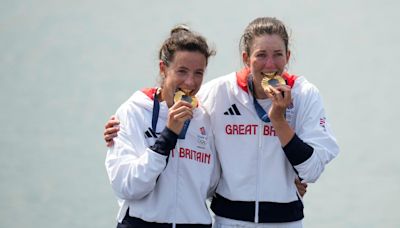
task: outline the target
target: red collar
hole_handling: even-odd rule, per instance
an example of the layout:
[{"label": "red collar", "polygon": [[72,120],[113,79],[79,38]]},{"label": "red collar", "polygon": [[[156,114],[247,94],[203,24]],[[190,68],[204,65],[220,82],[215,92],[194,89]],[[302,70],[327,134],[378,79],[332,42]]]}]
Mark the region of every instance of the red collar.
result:
[{"label": "red collar", "polygon": [[[250,70],[248,67],[245,67],[240,70],[241,71],[236,72],[237,83],[240,88],[244,91],[248,93],[247,80],[248,77],[251,71]],[[288,85],[292,88],[294,84],[297,77],[296,75],[291,75],[287,72],[284,72],[282,76],[287,81]]]},{"label": "red collar", "polygon": [[154,96],[156,92],[157,88],[155,87],[153,88],[145,88],[141,90],[144,94],[148,96],[151,100],[154,100]]}]

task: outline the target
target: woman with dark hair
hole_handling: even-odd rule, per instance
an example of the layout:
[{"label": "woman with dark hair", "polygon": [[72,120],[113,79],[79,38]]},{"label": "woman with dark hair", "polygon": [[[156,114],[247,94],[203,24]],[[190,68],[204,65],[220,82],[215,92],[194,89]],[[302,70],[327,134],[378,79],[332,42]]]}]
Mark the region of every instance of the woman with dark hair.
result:
[{"label": "woman with dark hair", "polygon": [[211,217],[205,200],[212,195],[219,179],[220,167],[215,151],[209,116],[197,101],[196,95],[202,83],[209,56],[213,55],[214,51],[210,50],[205,39],[191,31],[185,26],[178,26],[172,30],[169,38],[165,40],[159,52],[159,67],[162,80],[160,87],[142,89],[134,93],[126,102],[121,105],[116,114],[120,122],[120,130],[113,147],[108,150],[105,164],[110,181],[119,203],[118,228],[139,227],[211,227]]}]

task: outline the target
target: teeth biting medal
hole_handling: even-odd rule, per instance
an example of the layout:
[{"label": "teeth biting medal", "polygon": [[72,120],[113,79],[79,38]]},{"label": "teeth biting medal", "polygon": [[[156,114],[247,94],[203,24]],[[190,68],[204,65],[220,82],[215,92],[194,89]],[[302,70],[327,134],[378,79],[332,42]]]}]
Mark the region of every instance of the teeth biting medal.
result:
[{"label": "teeth biting medal", "polygon": [[262,72],[261,74],[264,76],[261,82],[261,84],[264,90],[268,90],[268,85],[275,87],[279,85],[286,85],[286,81],[284,80],[282,76],[278,75],[277,72],[273,72],[267,73]]},{"label": "teeth biting medal", "polygon": [[197,107],[198,102],[196,97],[190,95],[190,90],[178,89],[174,96],[174,101],[175,103],[179,101],[179,100],[183,100],[189,103],[193,106],[193,108]]}]

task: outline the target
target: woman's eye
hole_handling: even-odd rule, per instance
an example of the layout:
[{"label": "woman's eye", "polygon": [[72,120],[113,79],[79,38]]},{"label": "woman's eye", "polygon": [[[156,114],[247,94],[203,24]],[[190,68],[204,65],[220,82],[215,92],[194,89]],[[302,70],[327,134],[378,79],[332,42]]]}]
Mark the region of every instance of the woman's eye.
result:
[{"label": "woman's eye", "polygon": [[198,76],[203,76],[204,74],[204,72],[196,72],[195,75]]}]

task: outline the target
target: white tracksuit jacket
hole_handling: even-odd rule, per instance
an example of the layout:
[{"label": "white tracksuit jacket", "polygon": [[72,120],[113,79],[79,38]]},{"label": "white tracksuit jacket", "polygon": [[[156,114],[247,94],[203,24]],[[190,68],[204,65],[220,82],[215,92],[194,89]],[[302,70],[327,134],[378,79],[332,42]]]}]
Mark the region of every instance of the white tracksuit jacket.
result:
[{"label": "white tracksuit jacket", "polygon": [[[294,182],[297,175],[306,182],[315,182],[324,170],[325,165],[333,159],[339,152],[339,148],[328,124],[318,89],[310,83],[303,77],[298,77],[284,73],[288,83],[292,88],[293,106],[287,109],[286,118],[298,137],[312,148],[311,153],[302,156],[301,151],[294,151],[292,146],[289,159],[282,148],[279,140],[275,133],[271,123],[264,123],[258,116],[255,109],[252,96],[247,87],[247,78],[250,72],[247,68],[241,71],[217,78],[205,84],[197,95],[210,115],[212,129],[215,136],[215,142],[222,171],[221,178],[217,188],[216,193],[231,201],[254,201],[255,210],[250,222],[271,222],[260,219],[263,213],[259,207],[259,202],[267,202],[284,203],[299,201],[301,205],[301,215],[303,209]],[[212,205],[213,212],[217,215],[224,217],[230,216],[229,207],[215,210]],[[277,213],[277,222],[289,222],[290,218],[280,218],[282,213],[272,208],[271,210]],[[297,144],[293,144],[296,150]]]},{"label": "white tracksuit jacket", "polygon": [[[206,205],[206,199],[211,196],[219,180],[220,168],[215,152],[213,137],[211,133],[209,118],[204,109],[200,107],[194,109],[194,115],[187,131],[185,139],[178,139],[175,147],[170,153],[168,157],[151,150],[149,147],[155,143],[157,134],[152,131],[152,117],[154,93],[157,89],[153,88],[135,92],[126,102],[121,105],[116,114],[120,122],[120,130],[115,140],[114,146],[108,150],[105,163],[110,182],[119,202],[120,208],[117,219],[121,223],[128,208],[130,216],[139,218],[149,222],[184,224],[211,224],[211,217]],[[161,102],[156,132],[161,132],[165,128],[168,112],[168,108],[165,102]]]}]

